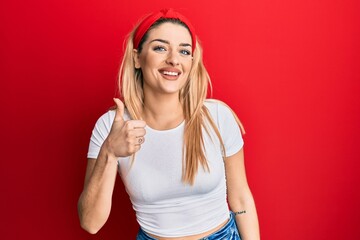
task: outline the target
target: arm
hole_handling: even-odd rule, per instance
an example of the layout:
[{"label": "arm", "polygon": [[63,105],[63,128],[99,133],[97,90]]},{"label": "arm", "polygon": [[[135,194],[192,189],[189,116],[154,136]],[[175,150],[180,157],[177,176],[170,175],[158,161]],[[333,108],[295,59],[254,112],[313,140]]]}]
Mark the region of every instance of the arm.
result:
[{"label": "arm", "polygon": [[112,201],[112,196],[116,177],[117,167],[116,158],[108,154],[106,148],[102,147],[97,159],[88,159],[85,180],[84,189],[80,196],[78,204],[78,210],[81,227],[90,233],[95,234],[104,225],[108,218],[110,213]]},{"label": "arm", "polygon": [[228,200],[229,206],[231,211],[236,212],[245,210],[247,213],[236,215],[235,219],[237,224],[238,229],[240,233],[242,240],[256,240],[260,239],[259,227],[255,204],[254,200],[247,182],[244,163],[244,159],[243,148],[235,154],[225,159],[225,167],[227,183],[227,190]]},{"label": "arm", "polygon": [[93,234],[97,233],[107,220],[110,213],[112,201],[112,196],[114,188],[117,170],[117,159],[120,157],[126,157],[132,155],[140,149],[140,145],[144,142],[145,128],[145,121],[135,120],[124,121],[123,117],[124,113],[124,106],[119,99],[114,99],[117,106],[114,120],[112,124],[111,129],[106,138],[101,144],[97,159],[88,159],[88,163],[86,171],[85,182],[83,191],[80,196],[78,203],[78,211],[81,226],[88,232]]}]

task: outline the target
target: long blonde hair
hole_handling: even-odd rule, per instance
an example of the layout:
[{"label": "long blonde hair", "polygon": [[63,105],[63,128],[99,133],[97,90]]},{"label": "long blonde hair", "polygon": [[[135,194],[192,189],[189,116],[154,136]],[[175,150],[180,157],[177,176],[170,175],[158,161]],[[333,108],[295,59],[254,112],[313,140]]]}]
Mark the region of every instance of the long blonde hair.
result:
[{"label": "long blonde hair", "polygon": [[[185,120],[184,140],[183,149],[183,158],[182,181],[191,185],[194,184],[196,175],[200,164],[206,171],[210,170],[206,159],[204,146],[203,133],[203,128],[209,135],[208,123],[216,134],[220,142],[223,154],[225,157],[225,147],[217,127],[204,103],[207,96],[208,85],[211,89],[211,83],[209,75],[202,61],[202,49],[198,41],[196,41],[196,46],[193,53],[193,61],[191,70],[189,74],[189,79],[179,93],[179,98],[183,108],[183,112]],[[136,28],[136,26],[127,38],[125,50],[120,69],[119,78],[119,90],[125,105],[132,119],[141,119],[142,108],[144,107],[143,81],[141,69],[135,69],[133,38]],[[165,22],[171,22],[185,26],[179,19],[161,19],[161,21],[156,22],[149,30]],[[142,44],[148,35],[146,33],[137,50],[141,51]],[[243,127],[234,113],[234,115],[242,131]]]}]

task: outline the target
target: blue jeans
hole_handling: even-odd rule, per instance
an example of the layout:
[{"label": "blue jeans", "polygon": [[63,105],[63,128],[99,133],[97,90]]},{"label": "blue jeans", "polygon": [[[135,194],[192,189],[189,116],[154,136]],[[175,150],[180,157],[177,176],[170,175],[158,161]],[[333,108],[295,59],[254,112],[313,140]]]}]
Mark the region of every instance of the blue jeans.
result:
[{"label": "blue jeans", "polygon": [[[230,214],[230,218],[226,225],[216,232],[210,235],[200,239],[201,240],[241,240],[240,235],[238,231],[234,217],[234,213],[232,211]],[[156,240],[156,239],[150,236],[140,228],[139,232],[138,232],[136,240]]]}]

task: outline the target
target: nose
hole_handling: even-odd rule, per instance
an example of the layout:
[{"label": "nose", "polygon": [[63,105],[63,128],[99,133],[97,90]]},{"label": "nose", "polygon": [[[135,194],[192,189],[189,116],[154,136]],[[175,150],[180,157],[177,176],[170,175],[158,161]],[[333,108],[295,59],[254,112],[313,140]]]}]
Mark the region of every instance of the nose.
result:
[{"label": "nose", "polygon": [[169,51],[169,52],[166,59],[166,63],[173,66],[176,66],[180,64],[178,57],[179,57],[177,53],[175,52],[177,51]]}]

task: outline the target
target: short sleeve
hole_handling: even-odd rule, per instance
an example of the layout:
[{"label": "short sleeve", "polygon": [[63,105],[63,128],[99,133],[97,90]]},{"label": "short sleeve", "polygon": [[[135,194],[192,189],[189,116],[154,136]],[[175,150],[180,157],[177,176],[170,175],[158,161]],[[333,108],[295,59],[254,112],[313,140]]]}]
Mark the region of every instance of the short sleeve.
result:
[{"label": "short sleeve", "polygon": [[100,151],[100,149],[103,143],[107,137],[110,131],[115,115],[115,111],[111,110],[101,116],[97,121],[91,135],[87,157],[90,158],[97,158]]},{"label": "short sleeve", "polygon": [[217,117],[219,129],[222,138],[225,146],[225,151],[226,157],[228,157],[235,154],[236,153],[243,147],[244,143],[241,132],[240,128],[234,116],[234,115],[229,107],[224,104],[220,102],[217,103],[218,112]]}]

